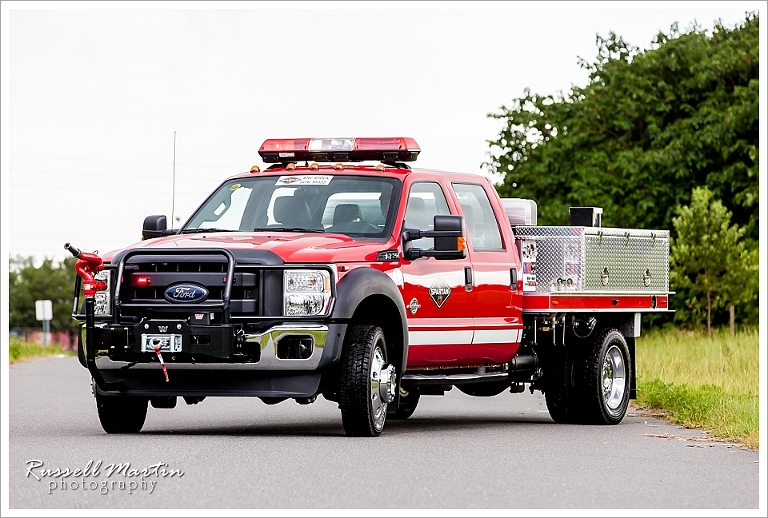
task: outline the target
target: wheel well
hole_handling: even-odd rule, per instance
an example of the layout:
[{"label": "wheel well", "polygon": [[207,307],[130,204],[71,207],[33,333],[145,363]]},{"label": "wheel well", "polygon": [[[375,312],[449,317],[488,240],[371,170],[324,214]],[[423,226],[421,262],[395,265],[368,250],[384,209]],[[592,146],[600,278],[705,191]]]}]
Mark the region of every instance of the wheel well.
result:
[{"label": "wheel well", "polygon": [[373,295],[364,299],[358,306],[353,315],[351,325],[374,325],[380,327],[383,331],[386,338],[388,362],[396,366],[399,372],[402,363],[404,346],[402,337],[403,331],[400,314],[396,305],[390,298],[384,295]]},{"label": "wheel well", "polygon": [[[635,317],[635,313],[567,313],[566,324],[569,328],[565,339],[566,343],[566,348],[581,347],[597,337],[605,329],[616,329],[622,334],[626,342],[630,357],[630,378],[629,383],[630,399],[635,399],[637,392],[636,363],[636,343],[635,332],[640,330],[635,328],[639,322]],[[552,360],[565,349],[560,347],[562,336],[562,327],[557,330],[557,345],[552,345],[551,332],[545,331],[539,331],[538,344],[532,344],[534,333],[530,331],[526,333],[523,343],[532,347],[540,357],[545,375]],[[594,328],[586,338],[580,340],[574,333],[571,317],[576,317],[585,320],[592,318],[596,319]],[[532,329],[534,325],[532,316],[528,316],[525,321],[526,327]],[[539,320],[553,318],[549,315],[538,315]]]}]

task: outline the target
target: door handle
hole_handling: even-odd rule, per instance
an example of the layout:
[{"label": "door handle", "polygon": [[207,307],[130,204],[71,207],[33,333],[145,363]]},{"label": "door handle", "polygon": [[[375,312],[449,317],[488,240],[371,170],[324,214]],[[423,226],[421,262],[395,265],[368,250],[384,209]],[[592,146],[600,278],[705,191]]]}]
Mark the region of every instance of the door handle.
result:
[{"label": "door handle", "polygon": [[517,287],[517,272],[516,268],[510,268],[510,287],[514,290],[516,291]]},{"label": "door handle", "polygon": [[467,291],[471,291],[473,287],[473,275],[472,268],[468,266],[464,268],[465,278],[465,290]]}]

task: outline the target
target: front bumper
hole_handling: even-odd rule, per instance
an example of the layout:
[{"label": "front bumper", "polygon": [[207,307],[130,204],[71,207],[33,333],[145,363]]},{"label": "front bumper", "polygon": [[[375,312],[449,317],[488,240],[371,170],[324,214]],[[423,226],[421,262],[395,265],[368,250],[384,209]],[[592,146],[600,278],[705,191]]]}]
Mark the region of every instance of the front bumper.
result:
[{"label": "front bumper", "polygon": [[[93,328],[93,340],[97,347],[95,365],[107,382],[123,382],[124,391],[133,395],[157,396],[161,395],[202,396],[216,395],[229,396],[237,395],[269,397],[310,397],[317,393],[322,370],[339,361],[347,324],[294,322],[277,324],[257,332],[236,332],[233,326],[198,326],[175,320],[146,320],[130,326],[98,323]],[[161,352],[170,380],[165,380],[159,360],[152,347],[153,342],[163,348]],[[180,342],[166,337],[180,337]]]}]

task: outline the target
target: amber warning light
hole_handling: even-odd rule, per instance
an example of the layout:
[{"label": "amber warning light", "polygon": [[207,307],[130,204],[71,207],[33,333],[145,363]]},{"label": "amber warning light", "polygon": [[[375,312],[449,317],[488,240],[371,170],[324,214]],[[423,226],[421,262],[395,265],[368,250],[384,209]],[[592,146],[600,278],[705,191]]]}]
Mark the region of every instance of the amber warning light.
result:
[{"label": "amber warning light", "polygon": [[266,139],[259,150],[259,154],[265,162],[270,163],[280,162],[284,163],[300,161],[335,162],[343,161],[354,162],[369,160],[376,160],[384,162],[406,161],[415,161],[420,151],[415,139],[402,137],[395,138],[314,138],[292,139]]}]

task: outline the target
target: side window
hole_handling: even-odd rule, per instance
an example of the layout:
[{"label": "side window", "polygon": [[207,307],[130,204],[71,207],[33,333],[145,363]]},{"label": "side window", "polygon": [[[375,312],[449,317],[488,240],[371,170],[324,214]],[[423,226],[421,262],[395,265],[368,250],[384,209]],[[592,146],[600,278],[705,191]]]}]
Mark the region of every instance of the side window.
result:
[{"label": "side window", "polygon": [[487,194],[482,186],[477,184],[466,184],[454,183],[453,187],[458,199],[465,218],[471,246],[475,250],[503,250],[502,240],[497,222]]},{"label": "side window", "polygon": [[[433,230],[434,224],[434,215],[445,215],[450,214],[446,198],[439,184],[434,182],[419,182],[412,185],[409,193],[405,216],[405,224],[407,228],[414,228],[422,230]],[[425,249],[434,248],[434,238],[422,238],[413,242],[415,248]]]}]

